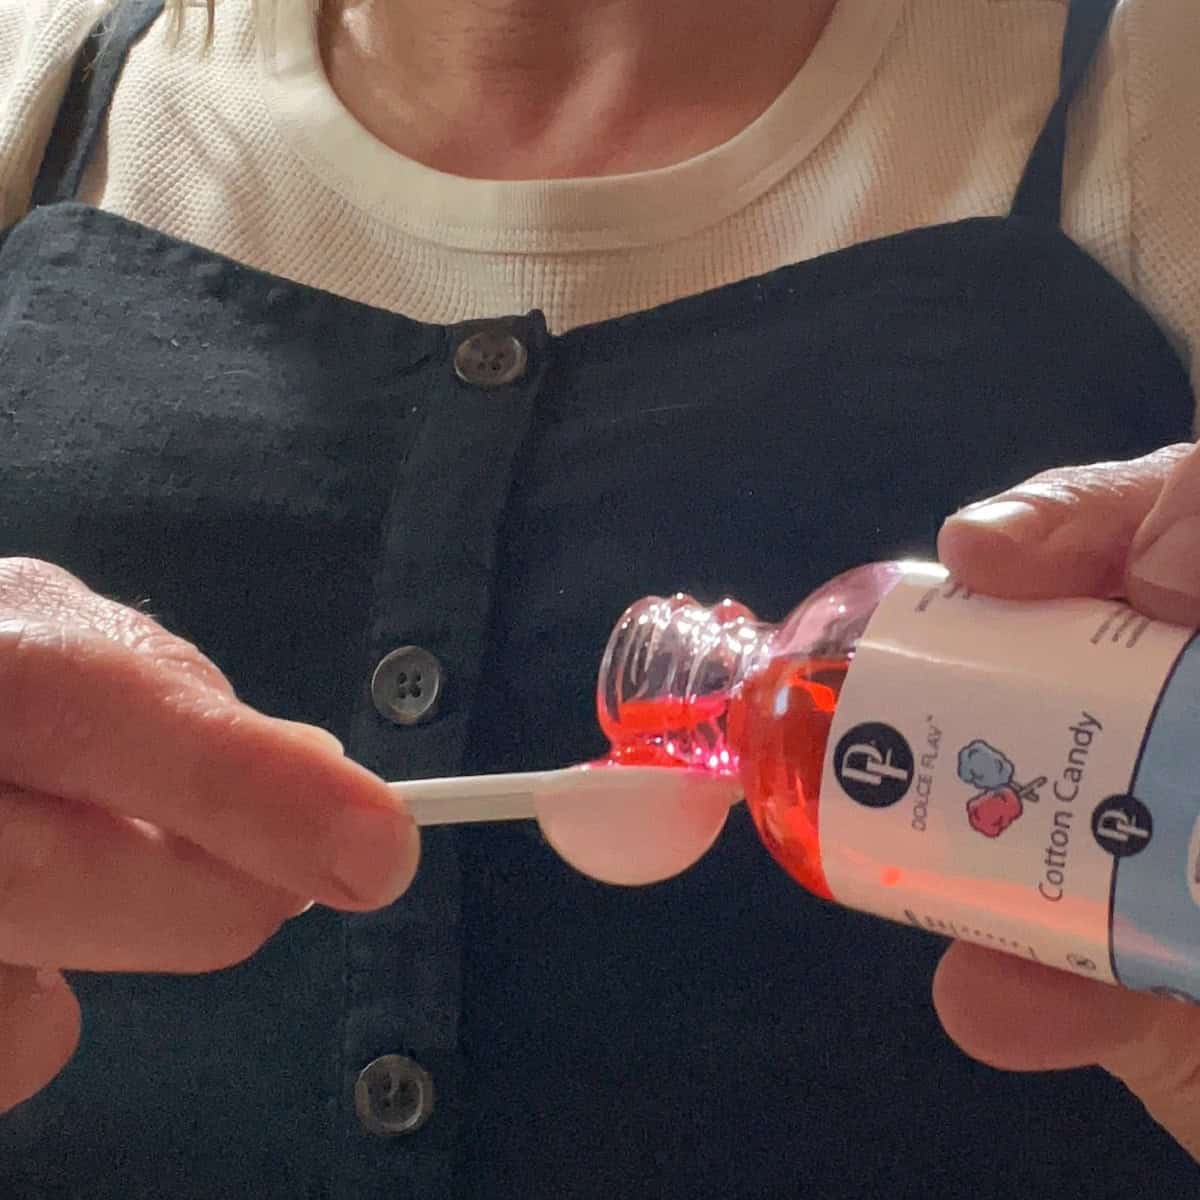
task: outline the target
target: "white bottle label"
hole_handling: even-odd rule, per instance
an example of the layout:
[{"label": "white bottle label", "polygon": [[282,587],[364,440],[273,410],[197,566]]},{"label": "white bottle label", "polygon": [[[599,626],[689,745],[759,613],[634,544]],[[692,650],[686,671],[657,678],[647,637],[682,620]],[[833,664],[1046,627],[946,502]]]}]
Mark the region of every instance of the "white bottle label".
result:
[{"label": "white bottle label", "polygon": [[931,568],[914,570],[881,602],[856,653],[834,715],[822,782],[819,831],[824,872],[835,899],[844,904],[1096,978],[1200,1001],[1200,636],[1146,619],[1121,603],[1080,600],[1014,604],[974,595]]}]

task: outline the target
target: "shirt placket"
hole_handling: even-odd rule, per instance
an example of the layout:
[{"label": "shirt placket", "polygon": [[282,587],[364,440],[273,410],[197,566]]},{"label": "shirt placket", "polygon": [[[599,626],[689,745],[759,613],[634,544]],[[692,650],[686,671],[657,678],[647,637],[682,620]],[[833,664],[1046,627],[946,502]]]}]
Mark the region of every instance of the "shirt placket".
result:
[{"label": "shirt placket", "polygon": [[[491,621],[500,532],[517,459],[529,431],[551,342],[540,314],[448,327],[441,351],[410,378],[403,401],[420,410],[421,428],[404,462],[379,467],[396,473],[380,542],[379,565],[364,622],[366,629],[359,694],[346,747],[350,755],[385,779],[402,780],[454,774],[462,764]],[[338,1145],[331,1192],[336,1197],[452,1198],[456,1138],[461,1120],[463,1066],[457,1046],[462,962],[459,931],[461,875],[453,827],[425,830],[419,874],[409,892],[386,910],[344,918],[345,1012],[339,1050]]]}]

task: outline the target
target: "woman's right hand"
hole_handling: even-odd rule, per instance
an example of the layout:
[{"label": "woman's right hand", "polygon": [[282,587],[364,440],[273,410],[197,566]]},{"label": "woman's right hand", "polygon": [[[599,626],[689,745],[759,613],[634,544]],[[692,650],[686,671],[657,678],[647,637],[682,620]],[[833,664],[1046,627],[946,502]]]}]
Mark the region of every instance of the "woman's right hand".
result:
[{"label": "woman's right hand", "polygon": [[21,1102],[53,1078],[72,1054],[79,1036],[79,1009],[61,970],[195,973],[223,968],[245,959],[311,900],[341,909],[366,910],[387,904],[405,890],[415,873],[420,847],[416,827],[381,779],[343,757],[335,738],[311,727],[271,718],[241,704],[222,673],[197,650],[144,614],[100,597],[67,571],[36,559],[0,559],[0,1112]]}]

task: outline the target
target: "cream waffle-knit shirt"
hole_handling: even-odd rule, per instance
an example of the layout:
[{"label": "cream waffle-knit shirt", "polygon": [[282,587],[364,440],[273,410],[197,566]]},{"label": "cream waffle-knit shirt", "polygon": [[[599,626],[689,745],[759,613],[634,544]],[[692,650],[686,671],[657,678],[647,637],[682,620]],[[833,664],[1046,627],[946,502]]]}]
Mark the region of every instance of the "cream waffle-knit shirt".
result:
[{"label": "cream waffle-knit shirt", "polygon": [[[85,178],[81,199],[272,273],[432,323],[541,309],[557,332],[694,294],[858,242],[920,226],[1007,211],[1027,155],[1056,93],[1066,0],[841,0],[810,60],[764,114],[730,141],[671,167],[628,175],[572,180],[495,182],[445,175],[395,153],[369,135],[340,104],[322,72],[309,0],[257,0],[218,1],[214,48],[202,55],[203,14],[190,13],[182,43],[173,47],[161,20],[134,47],[115,95],[103,146]],[[1200,0],[1121,0],[1105,45],[1073,112],[1066,177],[1065,228],[1148,306],[1200,378]],[[32,183],[75,55],[112,0],[0,0],[0,228],[15,222],[28,207]]]}]

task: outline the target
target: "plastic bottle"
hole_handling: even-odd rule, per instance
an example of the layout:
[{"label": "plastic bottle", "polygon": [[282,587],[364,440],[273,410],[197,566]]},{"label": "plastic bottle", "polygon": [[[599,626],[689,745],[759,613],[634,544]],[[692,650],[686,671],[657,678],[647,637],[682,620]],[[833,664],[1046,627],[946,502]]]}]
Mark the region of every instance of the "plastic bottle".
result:
[{"label": "plastic bottle", "polygon": [[626,612],[609,641],[598,680],[598,713],[616,763],[681,764],[739,777],[756,827],[767,848],[793,879],[817,896],[1103,980],[1191,999],[1200,995],[1200,639],[1191,631],[1150,621],[1118,601],[1072,600],[1016,604],[973,595],[932,564],[880,563],[850,571],[820,588],[778,625],[765,624],[733,600],[706,609],[688,596],[644,599]]}]

